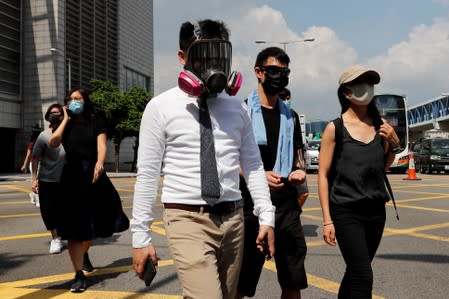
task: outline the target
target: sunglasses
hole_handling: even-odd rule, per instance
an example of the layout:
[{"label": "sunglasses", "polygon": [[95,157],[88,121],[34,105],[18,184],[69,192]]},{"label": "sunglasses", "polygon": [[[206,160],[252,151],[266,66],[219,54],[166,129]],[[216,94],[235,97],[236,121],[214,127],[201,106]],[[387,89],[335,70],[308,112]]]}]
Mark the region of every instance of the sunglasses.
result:
[{"label": "sunglasses", "polygon": [[279,75],[288,76],[290,73],[290,69],[287,67],[282,67],[271,65],[267,66],[263,66],[259,67],[261,71],[262,71],[270,75],[274,75],[275,76]]}]

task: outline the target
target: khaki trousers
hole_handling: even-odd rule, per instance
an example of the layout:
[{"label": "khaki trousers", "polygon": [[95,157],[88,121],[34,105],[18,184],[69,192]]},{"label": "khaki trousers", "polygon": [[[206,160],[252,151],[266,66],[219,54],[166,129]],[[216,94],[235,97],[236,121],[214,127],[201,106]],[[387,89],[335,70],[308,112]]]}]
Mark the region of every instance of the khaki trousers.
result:
[{"label": "khaki trousers", "polygon": [[234,299],[236,295],[238,281],[243,253],[244,227],[243,211],[241,208],[233,212],[225,215],[219,215],[212,213],[193,212],[177,209],[164,209],[164,219],[169,248],[171,254],[175,262],[179,279],[183,290],[183,298],[204,299],[213,299],[217,298]]}]

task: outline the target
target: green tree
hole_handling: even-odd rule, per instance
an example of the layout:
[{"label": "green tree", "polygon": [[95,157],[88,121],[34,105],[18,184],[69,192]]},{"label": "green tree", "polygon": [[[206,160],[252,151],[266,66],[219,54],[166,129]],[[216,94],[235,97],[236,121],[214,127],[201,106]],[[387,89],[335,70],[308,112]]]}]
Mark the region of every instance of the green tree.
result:
[{"label": "green tree", "polygon": [[146,105],[150,99],[150,95],[146,90],[136,87],[134,87],[124,93],[120,92],[117,86],[110,82],[101,80],[94,79],[89,82],[92,89],[91,98],[92,102],[99,108],[103,110],[108,120],[108,137],[114,144],[115,171],[119,172],[120,156],[120,146],[122,141],[127,137],[138,137],[141,118]]},{"label": "green tree", "polygon": [[137,158],[137,151],[139,143],[139,136],[140,124],[143,113],[147,104],[150,100],[152,98],[150,93],[144,89],[137,87],[133,87],[124,93],[125,101],[127,103],[128,113],[128,120],[122,124],[127,128],[127,136],[135,137],[134,154],[132,166],[132,171],[135,171]]}]

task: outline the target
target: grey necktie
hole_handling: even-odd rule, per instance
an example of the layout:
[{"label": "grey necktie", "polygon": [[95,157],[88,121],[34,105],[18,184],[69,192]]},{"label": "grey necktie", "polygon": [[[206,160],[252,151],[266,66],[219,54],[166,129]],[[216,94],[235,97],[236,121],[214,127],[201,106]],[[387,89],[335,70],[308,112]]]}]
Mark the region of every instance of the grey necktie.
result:
[{"label": "grey necktie", "polygon": [[200,138],[200,149],[201,191],[202,197],[208,204],[212,206],[216,204],[220,196],[220,187],[215,156],[214,138],[213,138],[210,115],[207,104],[207,97],[201,97],[198,99],[199,105]]}]

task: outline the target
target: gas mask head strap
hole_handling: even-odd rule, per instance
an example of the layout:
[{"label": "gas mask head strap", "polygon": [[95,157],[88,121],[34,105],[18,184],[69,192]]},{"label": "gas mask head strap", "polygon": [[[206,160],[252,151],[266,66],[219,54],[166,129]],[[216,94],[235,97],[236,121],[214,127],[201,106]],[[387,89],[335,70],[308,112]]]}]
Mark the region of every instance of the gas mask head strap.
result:
[{"label": "gas mask head strap", "polygon": [[196,40],[199,39],[203,38],[201,29],[198,23],[196,23],[194,24],[194,28],[193,35],[195,36]]},{"label": "gas mask head strap", "polygon": [[204,35],[199,24],[200,23],[196,23],[192,25],[194,26],[193,35],[195,36],[195,40],[202,39],[218,39],[227,40],[227,39],[226,35],[222,32],[220,30],[220,33],[218,35],[206,37]]}]

